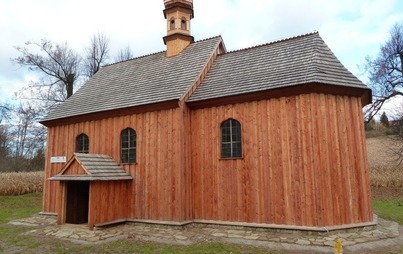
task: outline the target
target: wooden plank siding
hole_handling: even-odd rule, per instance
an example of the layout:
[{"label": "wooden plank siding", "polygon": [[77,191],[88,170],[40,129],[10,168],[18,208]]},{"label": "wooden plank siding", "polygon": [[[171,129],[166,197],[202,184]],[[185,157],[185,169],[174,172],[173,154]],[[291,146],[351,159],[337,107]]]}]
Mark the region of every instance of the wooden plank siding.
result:
[{"label": "wooden plank siding", "polygon": [[[69,159],[74,154],[76,137],[82,133],[89,136],[89,153],[110,155],[120,163],[120,132],[127,128],[133,128],[137,135],[137,163],[121,165],[133,177],[132,181],[90,182],[89,225],[91,229],[96,224],[124,219],[181,222],[193,220],[239,222],[319,227],[369,222],[373,220],[366,155],[365,138],[362,118],[361,101],[360,97],[312,93],[197,109],[191,109],[183,102],[179,102],[179,107],[162,110],[123,115],[61,125],[52,125],[48,130],[46,172],[46,179],[60,172],[65,164],[50,164],[51,156],[65,156]],[[220,159],[220,124],[229,117],[241,122],[243,155],[242,159]],[[59,213],[59,223],[64,223],[65,215],[66,184],[45,180],[43,203],[44,211]],[[83,172],[73,170],[67,174],[79,174]]]},{"label": "wooden plank siding", "polygon": [[74,160],[71,165],[69,165],[68,169],[64,171],[63,175],[87,175],[88,173],[82,167],[82,165],[75,160]]},{"label": "wooden plank siding", "polygon": [[[123,168],[134,178],[130,183],[120,182],[103,183],[91,182],[90,191],[90,209],[94,214],[89,223],[95,224],[110,220],[116,220],[120,216],[126,218],[146,220],[183,221],[191,218],[190,194],[185,192],[182,187],[190,184],[190,174],[185,173],[185,161],[190,165],[190,159],[186,157],[183,149],[186,145],[183,141],[185,135],[183,129],[190,123],[185,123],[183,110],[179,108],[170,109],[108,118],[51,127],[48,127],[47,156],[43,204],[43,212],[51,212],[62,213],[64,200],[62,184],[58,181],[49,181],[48,178],[60,172],[64,164],[51,164],[49,161],[52,156],[65,156],[69,159],[75,151],[75,141],[78,134],[85,133],[89,138],[89,153],[111,155],[119,164],[120,160],[120,132],[126,128],[133,128],[137,135],[137,164],[122,164]],[[123,190],[129,186],[128,192]],[[108,202],[115,203],[112,207]],[[118,211],[109,211],[113,208]],[[127,198],[127,202],[122,201]]]},{"label": "wooden plank siding", "polygon": [[129,190],[130,192],[131,183],[128,181],[100,181],[96,182],[91,182],[90,184],[89,219],[88,224],[91,230],[95,226],[93,225],[107,222],[116,221],[122,219],[128,219],[130,212],[130,199],[126,198],[130,195]]},{"label": "wooden plank siding", "polygon": [[[313,93],[308,94],[199,109],[191,111],[191,150],[193,219],[198,220],[225,221],[291,225],[316,227],[369,222],[373,220],[373,216],[367,167],[365,140],[362,113],[361,98]],[[234,118],[242,124],[243,159],[220,159],[220,124],[228,118]]]}]

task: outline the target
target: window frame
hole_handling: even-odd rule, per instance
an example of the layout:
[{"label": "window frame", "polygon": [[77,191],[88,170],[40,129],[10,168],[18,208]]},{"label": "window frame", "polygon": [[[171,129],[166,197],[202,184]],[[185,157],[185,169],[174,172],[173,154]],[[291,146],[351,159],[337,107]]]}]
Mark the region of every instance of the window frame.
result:
[{"label": "window frame", "polygon": [[172,31],[170,30],[175,30],[176,28],[176,23],[175,25],[176,22],[174,18],[171,18],[169,24],[169,30]]},{"label": "window frame", "polygon": [[188,26],[186,18],[182,18],[181,21],[181,30],[186,30],[184,31],[188,30],[187,26]]},{"label": "window frame", "polygon": [[[88,154],[89,152],[89,138],[87,134],[84,133],[80,133],[76,138],[76,142],[75,151],[77,153],[84,153]],[[88,149],[85,149],[86,148]]]},{"label": "window frame", "polygon": [[[127,128],[123,130],[122,130],[120,134],[120,160],[122,164],[133,164],[137,163],[137,136],[136,131],[132,128]],[[125,141],[124,139],[125,135],[127,139]]]},{"label": "window frame", "polygon": [[[237,120],[232,118],[229,118],[221,123],[220,128],[220,145],[221,159],[243,159],[242,140],[242,127],[241,123]],[[226,150],[228,149],[228,145],[231,147],[229,149],[230,153]],[[225,141],[224,138],[229,138],[229,141]],[[229,127],[225,125],[229,122]],[[230,133],[225,133],[226,129]],[[234,140],[234,135],[236,137]]]}]

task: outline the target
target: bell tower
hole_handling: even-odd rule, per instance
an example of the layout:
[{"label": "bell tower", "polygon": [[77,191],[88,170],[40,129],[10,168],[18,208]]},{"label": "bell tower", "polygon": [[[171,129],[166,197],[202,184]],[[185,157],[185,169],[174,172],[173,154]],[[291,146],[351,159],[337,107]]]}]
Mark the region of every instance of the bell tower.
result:
[{"label": "bell tower", "polygon": [[175,56],[179,54],[189,45],[194,42],[194,38],[191,36],[190,31],[191,20],[194,16],[193,7],[193,0],[164,0],[165,9],[164,10],[164,16],[167,21],[167,35],[163,38],[164,42],[167,47],[166,56],[169,57]]}]

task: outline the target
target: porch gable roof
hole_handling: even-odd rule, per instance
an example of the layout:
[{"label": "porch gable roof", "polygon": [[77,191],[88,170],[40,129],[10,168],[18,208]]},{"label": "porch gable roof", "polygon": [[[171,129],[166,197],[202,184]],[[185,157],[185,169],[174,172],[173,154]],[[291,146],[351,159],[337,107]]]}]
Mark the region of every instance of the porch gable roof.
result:
[{"label": "porch gable roof", "polygon": [[49,180],[68,181],[102,181],[125,180],[131,180],[134,178],[126,172],[113,158],[107,155],[95,154],[91,154],[75,153],[62,169],[60,173],[54,176],[49,178]]}]

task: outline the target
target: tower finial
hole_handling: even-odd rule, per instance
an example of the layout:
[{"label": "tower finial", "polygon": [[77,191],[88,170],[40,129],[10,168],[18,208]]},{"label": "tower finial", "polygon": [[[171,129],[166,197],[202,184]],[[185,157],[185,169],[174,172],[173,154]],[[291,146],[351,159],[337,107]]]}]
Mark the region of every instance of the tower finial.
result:
[{"label": "tower finial", "polygon": [[192,37],[190,32],[191,20],[194,16],[193,5],[193,0],[164,0],[165,9],[164,10],[164,16],[167,21],[167,35],[163,38],[164,42],[167,46],[167,57],[175,56],[179,54],[188,46],[193,42],[194,42],[194,38]]}]

